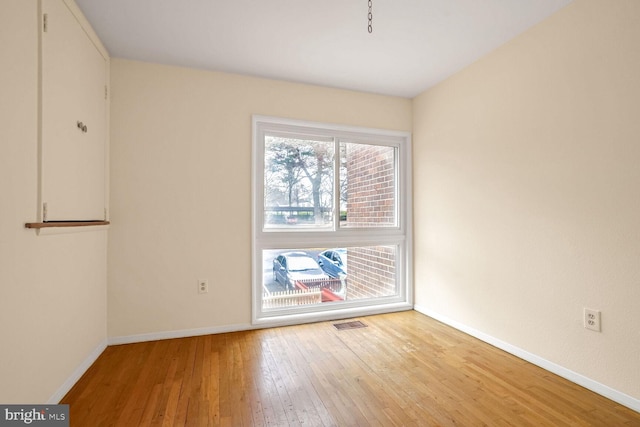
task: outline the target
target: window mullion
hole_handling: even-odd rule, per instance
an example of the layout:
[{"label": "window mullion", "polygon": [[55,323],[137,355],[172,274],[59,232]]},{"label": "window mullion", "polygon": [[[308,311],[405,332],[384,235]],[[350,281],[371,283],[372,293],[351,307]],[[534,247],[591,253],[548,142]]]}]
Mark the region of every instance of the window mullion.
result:
[{"label": "window mullion", "polygon": [[340,231],[341,205],[341,159],[340,142],[339,138],[334,138],[334,208],[334,231]]}]

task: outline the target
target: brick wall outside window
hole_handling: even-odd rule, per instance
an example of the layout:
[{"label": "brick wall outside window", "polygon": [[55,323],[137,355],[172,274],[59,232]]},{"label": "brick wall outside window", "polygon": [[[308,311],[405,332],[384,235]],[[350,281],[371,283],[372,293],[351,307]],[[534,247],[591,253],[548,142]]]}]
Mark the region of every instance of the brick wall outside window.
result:
[{"label": "brick wall outside window", "polygon": [[[394,151],[393,147],[355,144],[348,144],[346,152],[347,158],[347,215],[345,227],[353,228],[391,226],[395,225],[395,187],[395,166]],[[372,298],[396,294],[395,262],[396,258],[395,247],[391,246],[350,247],[348,253],[347,300]]]},{"label": "brick wall outside window", "polygon": [[347,144],[347,205],[348,209],[346,227],[374,227],[395,225],[395,186],[394,149],[390,147],[355,144]]},{"label": "brick wall outside window", "polygon": [[395,247],[391,246],[372,246],[368,247],[363,247],[349,248],[347,255],[348,261],[347,292],[347,300],[372,298],[376,297],[396,295],[396,282],[395,278],[396,272],[395,263],[396,255]]}]

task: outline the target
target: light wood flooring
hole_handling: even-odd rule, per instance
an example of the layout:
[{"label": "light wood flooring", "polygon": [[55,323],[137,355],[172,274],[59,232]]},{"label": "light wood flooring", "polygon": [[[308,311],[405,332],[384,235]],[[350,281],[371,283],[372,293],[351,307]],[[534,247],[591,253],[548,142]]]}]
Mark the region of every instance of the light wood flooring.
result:
[{"label": "light wood flooring", "polygon": [[71,426],[312,426],[640,426],[640,414],[414,311],[358,318],[368,327],[339,331],[332,325],[341,321],[114,346],[108,348],[60,403],[70,404]]}]

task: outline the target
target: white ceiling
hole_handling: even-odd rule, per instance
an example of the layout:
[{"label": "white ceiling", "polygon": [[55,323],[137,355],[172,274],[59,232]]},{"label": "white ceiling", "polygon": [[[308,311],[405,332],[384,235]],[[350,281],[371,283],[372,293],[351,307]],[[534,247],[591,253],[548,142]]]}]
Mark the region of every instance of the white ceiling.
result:
[{"label": "white ceiling", "polygon": [[113,57],[243,74],[411,98],[459,70],[555,12],[573,0],[373,0],[373,33],[367,31],[367,0],[75,0]]}]

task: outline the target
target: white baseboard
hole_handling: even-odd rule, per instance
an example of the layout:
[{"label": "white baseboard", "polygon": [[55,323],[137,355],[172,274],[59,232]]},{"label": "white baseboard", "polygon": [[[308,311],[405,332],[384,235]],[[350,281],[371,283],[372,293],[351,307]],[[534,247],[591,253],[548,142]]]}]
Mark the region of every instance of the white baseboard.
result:
[{"label": "white baseboard", "polygon": [[[640,412],[640,400],[591,379],[496,338],[418,305],[413,308],[419,312],[518,357],[601,395],[610,399],[635,411]],[[96,360],[108,345],[115,345],[178,338],[242,331],[272,326],[268,325],[237,324],[218,327],[214,327],[161,332],[109,338],[100,343],[96,348],[81,364],[64,383],[50,398],[46,403],[50,404],[57,404]]]},{"label": "white baseboard", "polygon": [[275,327],[295,325],[303,323],[308,323],[357,317],[391,312],[396,311],[405,311],[413,309],[413,306],[406,304],[398,305],[394,307],[385,306],[381,307],[366,307],[348,310],[318,313],[311,313],[300,315],[293,315],[260,319],[253,324],[238,324],[215,327],[209,327],[142,334],[114,337],[108,338],[108,345],[117,345],[168,339],[192,337],[197,336],[243,331]]},{"label": "white baseboard", "polygon": [[616,402],[635,411],[640,412],[640,400],[591,379],[533,354],[475,329],[420,306],[416,305],[414,309],[419,312],[465,333],[544,369]]},{"label": "white baseboard", "polygon": [[108,338],[108,345],[118,345],[167,339],[182,338],[205,335],[242,331],[254,329],[256,328],[250,324],[236,324],[217,327],[211,327],[160,332],[114,337]]},{"label": "white baseboard", "polygon": [[52,396],[49,399],[45,404],[58,404],[62,399],[71,389],[82,376],[97,359],[107,347],[107,340],[105,339],[96,347],[74,371]]}]

